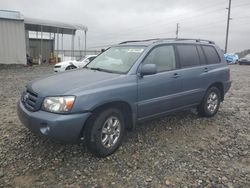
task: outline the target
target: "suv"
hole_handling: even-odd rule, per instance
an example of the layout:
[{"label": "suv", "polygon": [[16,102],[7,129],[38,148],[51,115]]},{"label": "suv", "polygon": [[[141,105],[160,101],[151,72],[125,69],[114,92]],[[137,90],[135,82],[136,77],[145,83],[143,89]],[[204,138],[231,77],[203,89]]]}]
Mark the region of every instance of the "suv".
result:
[{"label": "suv", "polygon": [[98,56],[83,69],[79,70],[66,71],[65,73],[57,74],[28,83],[24,92],[18,104],[18,115],[23,124],[34,133],[59,140],[70,142],[78,142],[85,139],[87,148],[94,154],[100,157],[104,157],[113,153],[120,146],[125,130],[130,130],[134,128],[136,123],[165,115],[171,112],[196,107],[200,116],[210,117],[216,114],[225,94],[230,89],[230,72],[221,50],[212,41],[193,39],[151,39],[138,41],[127,41],[111,47]]}]

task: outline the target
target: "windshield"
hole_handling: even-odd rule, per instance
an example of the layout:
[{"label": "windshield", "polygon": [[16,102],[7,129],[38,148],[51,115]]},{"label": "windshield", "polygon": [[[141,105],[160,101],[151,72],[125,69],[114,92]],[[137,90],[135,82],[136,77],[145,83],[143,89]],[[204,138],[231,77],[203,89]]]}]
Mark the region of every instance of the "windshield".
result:
[{"label": "windshield", "polygon": [[245,59],[250,60],[250,54],[246,55],[243,59]]},{"label": "windshield", "polygon": [[75,61],[82,61],[87,57],[84,56],[82,57],[81,57]]},{"label": "windshield", "polygon": [[94,59],[93,61],[88,64],[86,68],[94,69],[96,70],[109,72],[120,73],[127,73],[142,53],[144,51],[144,47],[137,47],[135,46],[129,47],[125,46],[127,47],[113,47],[107,50]]}]

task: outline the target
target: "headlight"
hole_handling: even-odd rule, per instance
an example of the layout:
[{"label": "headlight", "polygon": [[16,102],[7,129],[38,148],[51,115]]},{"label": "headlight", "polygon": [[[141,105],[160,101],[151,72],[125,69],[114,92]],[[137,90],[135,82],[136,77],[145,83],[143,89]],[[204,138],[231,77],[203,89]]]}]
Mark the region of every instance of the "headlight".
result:
[{"label": "headlight", "polygon": [[65,96],[61,97],[46,97],[43,102],[43,109],[47,111],[58,113],[62,113],[69,112],[73,107],[74,102],[75,100],[75,96]]}]

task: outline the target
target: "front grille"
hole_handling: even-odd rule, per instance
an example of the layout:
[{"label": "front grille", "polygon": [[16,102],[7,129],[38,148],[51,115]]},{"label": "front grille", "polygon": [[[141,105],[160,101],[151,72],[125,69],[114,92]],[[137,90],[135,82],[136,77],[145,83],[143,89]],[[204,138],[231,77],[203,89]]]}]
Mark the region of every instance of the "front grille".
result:
[{"label": "front grille", "polygon": [[55,65],[54,68],[60,68],[62,66],[58,65]]},{"label": "front grille", "polygon": [[33,92],[27,90],[27,91],[23,93],[22,100],[23,103],[27,110],[28,109],[30,111],[36,111],[37,109],[37,105],[38,95]]}]

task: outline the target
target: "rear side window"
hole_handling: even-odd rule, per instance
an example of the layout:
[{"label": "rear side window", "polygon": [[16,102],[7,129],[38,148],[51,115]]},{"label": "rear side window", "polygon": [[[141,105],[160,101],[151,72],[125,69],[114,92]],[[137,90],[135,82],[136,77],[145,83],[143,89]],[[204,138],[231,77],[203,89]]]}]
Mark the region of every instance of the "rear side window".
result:
[{"label": "rear side window", "polygon": [[220,58],[214,47],[210,46],[204,46],[202,47],[207,58],[208,65],[209,64],[215,64],[220,63]]},{"label": "rear side window", "polygon": [[177,45],[177,48],[180,60],[181,66],[182,68],[196,66],[200,65],[200,63],[198,53],[196,46],[192,45]]},{"label": "rear side window", "polygon": [[174,50],[173,46],[167,45],[165,46],[160,46],[153,49],[145,59],[143,63],[144,64],[155,64],[157,68],[157,71],[160,72],[172,70],[176,69],[176,63]]}]

